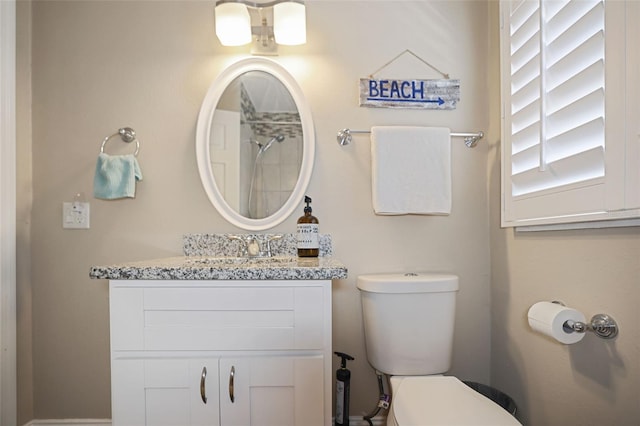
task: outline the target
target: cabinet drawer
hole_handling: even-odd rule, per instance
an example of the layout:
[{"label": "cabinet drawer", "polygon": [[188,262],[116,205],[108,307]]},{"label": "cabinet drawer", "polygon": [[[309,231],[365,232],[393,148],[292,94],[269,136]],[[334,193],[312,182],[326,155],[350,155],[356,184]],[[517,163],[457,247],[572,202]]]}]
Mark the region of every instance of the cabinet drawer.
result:
[{"label": "cabinet drawer", "polygon": [[110,297],[111,306],[112,350],[252,350],[321,349],[324,345],[325,304],[329,302],[323,286],[281,286],[273,287],[261,286],[146,287],[112,286]]}]

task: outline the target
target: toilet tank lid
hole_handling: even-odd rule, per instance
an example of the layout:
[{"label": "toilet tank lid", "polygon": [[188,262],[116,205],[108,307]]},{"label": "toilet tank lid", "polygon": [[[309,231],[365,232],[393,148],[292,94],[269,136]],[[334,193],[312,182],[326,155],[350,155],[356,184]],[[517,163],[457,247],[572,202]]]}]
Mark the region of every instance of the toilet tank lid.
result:
[{"label": "toilet tank lid", "polygon": [[382,293],[419,293],[442,292],[454,292],[459,289],[458,280],[457,275],[419,272],[417,273],[396,273],[374,274],[360,275],[357,279],[357,288],[365,292]]}]

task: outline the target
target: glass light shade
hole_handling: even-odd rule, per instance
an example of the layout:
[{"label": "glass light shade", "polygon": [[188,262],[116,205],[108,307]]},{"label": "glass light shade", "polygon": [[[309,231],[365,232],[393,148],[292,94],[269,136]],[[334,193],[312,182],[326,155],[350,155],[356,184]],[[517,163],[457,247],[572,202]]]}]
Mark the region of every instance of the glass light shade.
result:
[{"label": "glass light shade", "polygon": [[223,3],[215,7],[215,18],[216,34],[222,45],[227,46],[237,46],[250,43],[252,39],[251,30],[251,25],[250,16],[246,6],[239,3]]},{"label": "glass light shade", "polygon": [[306,43],[306,16],[304,4],[292,2],[282,2],[273,6],[274,22],[274,34],[276,42],[283,45],[297,45]]}]

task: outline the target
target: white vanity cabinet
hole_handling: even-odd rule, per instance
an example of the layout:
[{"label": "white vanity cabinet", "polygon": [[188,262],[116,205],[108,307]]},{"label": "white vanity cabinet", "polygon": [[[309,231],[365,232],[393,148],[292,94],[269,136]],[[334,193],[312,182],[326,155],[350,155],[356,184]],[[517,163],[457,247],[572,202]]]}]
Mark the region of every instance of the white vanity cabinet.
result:
[{"label": "white vanity cabinet", "polygon": [[110,292],[112,387],[112,413],[114,426],[211,425],[233,426],[266,425],[331,425],[331,280],[110,280]]}]

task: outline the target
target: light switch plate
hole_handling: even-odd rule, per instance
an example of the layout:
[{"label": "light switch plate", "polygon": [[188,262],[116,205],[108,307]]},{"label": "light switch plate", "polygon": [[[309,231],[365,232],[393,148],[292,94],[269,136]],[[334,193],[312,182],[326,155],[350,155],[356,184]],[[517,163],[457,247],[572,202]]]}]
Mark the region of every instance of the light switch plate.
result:
[{"label": "light switch plate", "polygon": [[68,229],[90,229],[90,202],[63,202],[63,213],[62,211],[63,228]]}]

